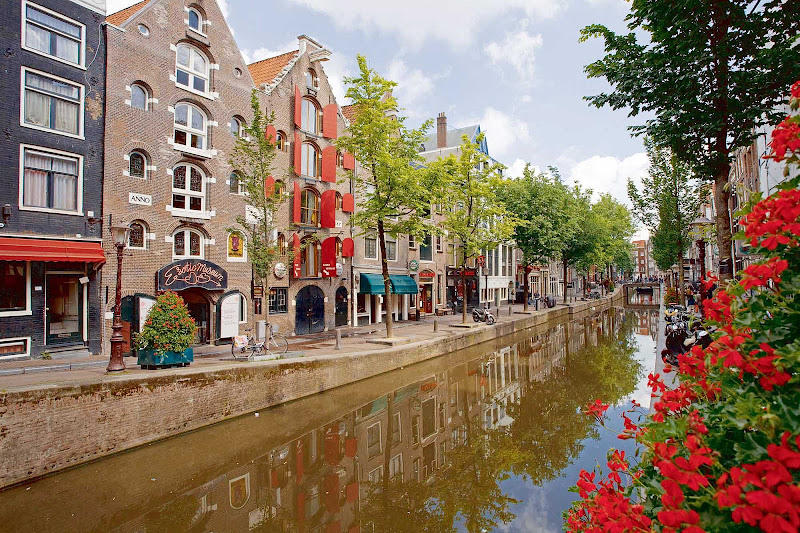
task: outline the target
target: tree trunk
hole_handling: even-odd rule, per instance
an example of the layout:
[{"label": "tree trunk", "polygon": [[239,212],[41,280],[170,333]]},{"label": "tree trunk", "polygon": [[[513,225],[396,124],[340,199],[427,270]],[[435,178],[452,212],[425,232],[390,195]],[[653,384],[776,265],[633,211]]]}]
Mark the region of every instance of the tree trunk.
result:
[{"label": "tree trunk", "polygon": [[384,300],[384,306],[386,310],[386,337],[389,338],[393,337],[393,324],[392,309],[393,311],[392,301],[391,286],[388,269],[388,264],[383,221],[379,219],[378,224],[378,234],[380,247],[382,270],[385,291]]},{"label": "tree trunk", "polygon": [[677,286],[678,300],[681,305],[685,305],[684,275],[684,258],[683,251],[680,251],[678,258],[678,284]]},{"label": "tree trunk", "polygon": [[568,266],[566,261],[562,259],[563,270],[564,284],[564,288],[563,303],[566,304],[567,302],[567,286],[568,282],[567,278],[568,274]]},{"label": "tree trunk", "polygon": [[524,279],[523,284],[524,289],[523,308],[524,311],[528,311],[529,286],[529,278],[528,267],[526,264],[523,269],[523,275]]},{"label": "tree trunk", "polygon": [[465,268],[466,258],[464,258],[461,265],[461,276],[462,298],[462,324],[466,324],[467,320],[467,303],[466,278]]},{"label": "tree trunk", "polygon": [[716,218],[717,240],[719,252],[720,262],[718,275],[720,280],[731,280],[733,276],[732,237],[731,225],[729,208],[730,192],[728,185],[728,180],[730,169],[730,165],[726,164],[721,166],[714,178],[714,201],[716,209]]}]

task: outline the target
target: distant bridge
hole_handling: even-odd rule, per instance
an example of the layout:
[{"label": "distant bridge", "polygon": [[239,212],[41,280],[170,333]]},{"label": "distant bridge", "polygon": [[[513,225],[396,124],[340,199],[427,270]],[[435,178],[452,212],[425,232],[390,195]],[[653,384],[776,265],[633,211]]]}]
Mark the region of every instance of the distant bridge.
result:
[{"label": "distant bridge", "polygon": [[661,286],[659,282],[642,282],[638,283],[627,283],[623,286],[626,305],[631,306],[652,307],[656,307],[660,306],[661,296]]}]

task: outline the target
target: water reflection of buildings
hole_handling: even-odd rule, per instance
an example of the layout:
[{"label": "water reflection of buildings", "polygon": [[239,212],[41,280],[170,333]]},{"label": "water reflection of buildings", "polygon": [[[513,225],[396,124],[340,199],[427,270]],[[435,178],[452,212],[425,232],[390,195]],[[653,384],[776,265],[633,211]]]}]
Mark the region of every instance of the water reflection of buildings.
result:
[{"label": "water reflection of buildings", "polygon": [[557,325],[528,339],[395,390],[323,426],[293,439],[248,462],[246,458],[234,469],[118,528],[117,532],[189,531],[193,532],[250,531],[321,533],[352,533],[377,530],[362,513],[364,502],[395,482],[431,483],[449,466],[447,454],[466,441],[470,422],[485,431],[502,430],[513,422],[508,408],[554,371],[563,369],[569,354],[599,342],[605,331],[613,331],[625,315],[618,308],[579,321]]}]

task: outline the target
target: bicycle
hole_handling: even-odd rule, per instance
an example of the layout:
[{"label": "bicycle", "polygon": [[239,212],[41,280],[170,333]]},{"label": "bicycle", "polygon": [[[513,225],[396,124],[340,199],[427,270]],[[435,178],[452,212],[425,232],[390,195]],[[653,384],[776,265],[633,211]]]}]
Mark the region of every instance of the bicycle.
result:
[{"label": "bicycle", "polygon": [[281,334],[277,333],[279,326],[267,324],[267,332],[268,338],[264,341],[256,342],[255,338],[249,335],[250,329],[246,330],[245,335],[234,337],[231,347],[231,353],[234,358],[237,358],[237,352],[243,354],[249,350],[251,355],[259,355],[264,351],[273,354],[285,354],[288,350],[288,340]]}]

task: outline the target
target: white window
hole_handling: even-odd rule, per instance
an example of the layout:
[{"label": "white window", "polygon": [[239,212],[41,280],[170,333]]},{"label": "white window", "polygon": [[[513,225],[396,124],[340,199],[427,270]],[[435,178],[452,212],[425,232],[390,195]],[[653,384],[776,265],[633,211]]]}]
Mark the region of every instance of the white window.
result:
[{"label": "white window", "polygon": [[315,134],[319,133],[319,111],[314,101],[309,98],[305,98],[302,100],[301,117],[301,129]]},{"label": "white window", "polygon": [[142,250],[146,249],[147,235],[147,227],[143,222],[135,221],[130,224],[130,229],[128,243],[127,247],[131,249]]},{"label": "white window", "polygon": [[379,421],[367,427],[367,434],[368,456],[373,457],[381,453],[382,449],[381,434],[381,426]]},{"label": "white window", "polygon": [[200,33],[203,33],[203,18],[201,13],[197,10],[191,7],[188,12],[188,26],[193,30]]},{"label": "white window", "polygon": [[390,460],[389,467],[389,478],[393,480],[398,476],[400,481],[402,481],[403,473],[403,464],[402,453],[395,456]]},{"label": "white window", "polygon": [[30,356],[30,337],[23,337],[19,338],[12,338],[0,339],[0,360],[5,359],[10,359]]},{"label": "white window", "polygon": [[397,261],[397,244],[395,240],[387,237],[386,242],[387,261]]},{"label": "white window", "polygon": [[206,151],[207,121],[205,115],[198,107],[187,103],[180,103],[175,106],[174,129],[174,144],[177,149],[188,149],[188,151]]},{"label": "white window", "polygon": [[148,110],[149,96],[149,92],[143,85],[139,84],[131,84],[131,96],[130,103],[131,107],[144,110]]},{"label": "white window", "polygon": [[83,67],[84,61],[85,26],[45,8],[25,2],[23,3],[24,15],[23,48],[46,55],[63,62]]},{"label": "white window", "polygon": [[172,205],[173,215],[180,215],[176,211],[200,213],[205,212],[205,175],[199,168],[193,165],[185,163],[181,163],[173,169]]},{"label": "white window", "polygon": [[408,245],[410,249],[414,249],[416,248],[416,244],[415,237],[413,234],[409,234],[408,237]]},{"label": "white window", "polygon": [[53,152],[21,145],[21,157],[22,161],[20,195],[20,208],[31,210],[51,210],[73,214],[81,214],[82,208],[82,158],[61,152]]},{"label": "white window", "polygon": [[366,234],[365,237],[365,258],[370,259],[378,259],[377,239],[375,234]]},{"label": "white window", "polygon": [[321,170],[320,151],[314,144],[308,143],[302,144],[301,161],[301,175],[314,178],[318,178]]},{"label": "white window", "polygon": [[236,172],[232,172],[229,177],[229,192],[233,194],[246,194],[246,184],[241,180]]},{"label": "white window", "polygon": [[306,72],[306,84],[307,88],[314,90],[318,90],[318,78],[315,71],[312,69],[308,69]]},{"label": "white window", "polygon": [[231,132],[234,137],[240,137],[244,136],[244,124],[242,120],[236,117],[232,117],[230,124],[230,128]]},{"label": "white window", "polygon": [[67,135],[79,137],[83,135],[83,86],[58,78],[53,77],[41,72],[33,71],[23,67],[22,72],[22,83],[23,99],[21,125]]},{"label": "white window", "polygon": [[205,56],[198,50],[191,46],[182,43],[177,46],[176,53],[176,72],[175,76],[177,84],[192,91],[207,95],[209,88],[209,63]]},{"label": "white window", "polygon": [[373,484],[377,484],[381,482],[383,477],[383,467],[382,465],[377,468],[373,470],[368,473],[368,481]]},{"label": "white window", "polygon": [[200,258],[204,258],[204,238],[199,232],[188,229],[180,229],[173,234],[173,259]]}]

